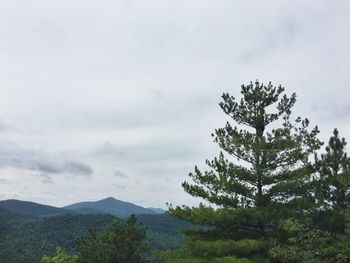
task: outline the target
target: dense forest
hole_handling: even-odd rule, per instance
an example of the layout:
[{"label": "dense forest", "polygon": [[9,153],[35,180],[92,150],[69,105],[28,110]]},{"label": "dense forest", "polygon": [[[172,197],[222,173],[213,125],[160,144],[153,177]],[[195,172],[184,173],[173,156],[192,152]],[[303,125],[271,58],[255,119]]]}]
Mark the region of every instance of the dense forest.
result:
[{"label": "dense forest", "polygon": [[[98,234],[104,232],[113,221],[116,220],[122,225],[127,223],[127,218],[118,218],[112,215],[100,213],[90,213],[86,214],[72,213],[63,213],[61,209],[46,206],[29,202],[9,202],[17,205],[10,207],[6,201],[0,202],[0,262],[9,263],[39,262],[44,255],[54,255],[57,248],[61,248],[65,253],[76,253],[78,240],[88,236],[91,229],[95,229]],[[145,242],[149,248],[146,253],[149,258],[155,261],[157,252],[178,247],[181,239],[179,228],[191,227],[191,224],[177,219],[165,214],[142,214],[135,217],[141,228],[145,228]],[[17,210],[16,214],[1,207],[4,202],[7,209]],[[59,213],[55,215],[50,213],[53,211]],[[49,213],[49,216],[43,214]]]},{"label": "dense forest", "polygon": [[[45,216],[19,214],[2,208],[0,212],[0,262],[40,262],[46,263],[65,262],[136,262],[230,263],[297,262],[350,262],[350,160],[346,151],[346,141],[336,128],[327,143],[320,142],[318,126],[310,128],[310,120],[292,116],[292,110],[296,100],[296,93],[288,97],[283,86],[265,85],[257,81],[241,86],[241,98],[235,98],[227,93],[223,94],[220,107],[230,119],[223,128],[216,129],[212,136],[222,151],[213,160],[205,160],[209,170],[204,171],[197,166],[182,185],[186,193],[206,201],[197,207],[175,206],[170,205],[167,214],[132,215],[125,219],[119,219],[114,216],[89,210],[82,214],[75,211],[56,215],[58,211],[45,208]],[[183,235],[178,234],[181,228]]]}]

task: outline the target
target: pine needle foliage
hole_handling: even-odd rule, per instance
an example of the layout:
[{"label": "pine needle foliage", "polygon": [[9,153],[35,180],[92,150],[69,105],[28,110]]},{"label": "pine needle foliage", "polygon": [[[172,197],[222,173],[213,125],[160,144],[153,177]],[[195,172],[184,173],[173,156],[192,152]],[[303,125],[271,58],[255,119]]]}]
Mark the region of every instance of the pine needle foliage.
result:
[{"label": "pine needle foliage", "polygon": [[[216,129],[212,136],[214,141],[221,149],[219,155],[212,160],[205,160],[209,169],[205,171],[196,166],[193,172],[189,174],[190,180],[182,184],[184,190],[192,196],[204,199],[209,205],[202,204],[198,207],[189,207],[185,206],[169,207],[169,213],[175,216],[208,227],[201,229],[195,229],[184,231],[188,239],[180,253],[187,251],[198,251],[198,247],[207,248],[211,247],[210,252],[206,257],[213,259],[224,256],[252,262],[263,262],[268,256],[269,237],[273,234],[278,225],[278,221],[294,211],[301,211],[305,201],[305,194],[310,178],[311,171],[308,158],[315,150],[319,149],[322,144],[317,138],[319,131],[317,127],[310,129],[308,119],[302,119],[298,117],[292,120],[291,113],[296,100],[296,94],[287,97],[283,86],[273,86],[271,82],[266,85],[257,81],[241,87],[241,98],[237,99],[227,93],[222,94],[222,101],[219,105],[223,111],[231,120],[222,128]],[[189,255],[200,259],[200,255]],[[196,249],[187,249],[193,245]]]}]

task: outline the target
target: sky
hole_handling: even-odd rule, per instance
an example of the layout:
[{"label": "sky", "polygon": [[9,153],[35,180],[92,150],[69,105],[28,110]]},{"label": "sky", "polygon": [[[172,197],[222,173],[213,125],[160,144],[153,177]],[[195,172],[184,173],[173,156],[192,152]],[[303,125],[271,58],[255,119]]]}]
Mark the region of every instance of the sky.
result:
[{"label": "sky", "polygon": [[227,119],[218,104],[224,91],[239,98],[241,85],[257,80],[284,86],[287,94],[296,93],[298,97],[293,112],[296,116],[308,117],[312,125],[319,125],[321,139],[327,141],[334,127],[338,127],[341,135],[350,141],[350,93],[349,88],[350,48],[350,1],[307,0],[261,1],[204,0],[198,1],[178,0],[0,0],[0,199],[20,199],[58,206],[62,206],[81,201],[102,199],[110,196],[147,207],[167,207],[165,203],[195,205],[202,201],[186,194],[181,186],[195,166],[205,168],[205,159],[215,157],[220,151],[210,135],[216,128],[223,127]]}]

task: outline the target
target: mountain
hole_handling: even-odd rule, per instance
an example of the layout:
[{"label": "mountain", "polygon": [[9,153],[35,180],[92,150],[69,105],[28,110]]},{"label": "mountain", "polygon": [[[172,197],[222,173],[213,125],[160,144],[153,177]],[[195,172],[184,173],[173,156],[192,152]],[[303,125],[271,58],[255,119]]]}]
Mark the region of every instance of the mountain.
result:
[{"label": "mountain", "polygon": [[21,221],[24,216],[13,213],[4,209],[0,208],[0,239],[10,231],[13,225],[18,225],[19,221],[20,223]]},{"label": "mountain", "polygon": [[110,198],[103,199],[98,201],[84,202],[77,203],[63,207],[63,209],[67,209],[73,211],[78,212],[83,210],[88,211],[88,209],[92,209],[95,211],[99,211],[102,213],[110,214],[119,217],[124,218],[129,216],[132,214],[140,215],[138,214],[159,214],[151,209],[149,209],[127,202],[115,199],[116,198],[108,197]]},{"label": "mountain", "polygon": [[39,262],[44,255],[53,255],[57,247],[61,247],[70,252],[74,252],[75,244],[80,237],[86,235],[90,227],[94,227],[97,229],[104,229],[115,217],[104,214],[90,214],[86,215],[78,214],[70,214],[54,215],[46,217],[37,217],[18,215],[0,208],[0,263],[22,263]]},{"label": "mountain", "polygon": [[149,230],[160,233],[178,237],[180,238],[180,229],[194,227],[192,226],[194,225],[189,222],[182,220],[176,218],[166,214],[157,214],[153,215],[149,214],[144,214],[140,215],[136,216],[138,222],[145,226],[147,226]]},{"label": "mountain", "polygon": [[167,211],[166,210],[159,208],[148,207],[147,209],[149,209],[153,211],[158,214],[163,214]]},{"label": "mountain", "polygon": [[54,215],[72,213],[72,211],[47,205],[40,204],[32,202],[16,200],[13,199],[9,200],[0,201],[0,208],[1,208],[7,211],[15,213],[20,215],[37,216],[50,216]]},{"label": "mountain", "polygon": [[[90,227],[94,227],[102,231],[115,217],[111,215],[99,213],[77,214],[76,213],[55,215],[44,217],[40,217],[21,215],[0,208],[0,263],[22,263],[39,262],[43,255],[53,255],[57,247],[61,247],[69,252],[74,252],[76,242],[80,236],[85,236]],[[179,229],[191,227],[190,223],[182,221],[165,214],[144,214],[137,215],[137,219],[143,226],[147,227],[147,240],[154,251],[179,247],[181,239]],[[34,203],[28,202],[23,202],[23,204],[28,204],[31,208]],[[95,211],[94,209],[85,212]]]}]

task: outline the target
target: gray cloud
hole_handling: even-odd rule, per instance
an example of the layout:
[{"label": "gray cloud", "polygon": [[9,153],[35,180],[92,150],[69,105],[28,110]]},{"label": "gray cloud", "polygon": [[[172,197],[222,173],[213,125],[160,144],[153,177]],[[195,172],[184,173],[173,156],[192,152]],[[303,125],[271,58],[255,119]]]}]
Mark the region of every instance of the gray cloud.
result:
[{"label": "gray cloud", "polygon": [[127,178],[128,176],[127,174],[115,168],[113,168],[113,175],[117,177]]},{"label": "gray cloud", "polygon": [[158,100],[159,99],[163,99],[165,98],[167,93],[166,92],[166,91],[159,89],[152,89],[149,91],[151,95],[153,98]]},{"label": "gray cloud", "polygon": [[42,179],[41,182],[45,184],[53,184],[54,182],[54,181],[51,175],[47,174],[41,172],[41,173],[30,174],[32,175],[30,176],[37,177],[38,177]]},{"label": "gray cloud", "polygon": [[[106,158],[111,158],[117,161],[121,161],[121,160],[139,163],[140,162],[155,162],[165,160],[170,160],[175,161],[182,160],[195,159],[198,157],[203,156],[203,152],[208,145],[199,145],[193,146],[190,142],[196,140],[190,135],[186,140],[182,138],[180,139],[175,136],[168,135],[170,136],[167,138],[150,138],[142,142],[135,144],[126,144],[122,142],[118,142],[115,144],[110,142],[106,142],[95,148],[95,150],[91,151],[91,155],[101,159]],[[207,142],[213,146],[215,144],[211,144],[210,131],[206,132],[208,133],[198,134],[196,138],[204,138]],[[114,173],[120,173],[120,170],[114,168]]]},{"label": "gray cloud", "polygon": [[5,124],[0,118],[0,133],[5,131],[9,130],[9,127],[6,125]]},{"label": "gray cloud", "polygon": [[113,144],[109,142],[105,142],[100,146],[93,150],[93,154],[96,155],[102,156],[109,155],[119,156],[123,155],[123,154],[118,147]]},{"label": "gray cloud", "polygon": [[6,179],[0,178],[0,184],[5,185],[9,185],[14,183]]},{"label": "gray cloud", "polygon": [[317,112],[319,116],[323,118],[324,120],[333,121],[348,121],[350,118],[350,106],[349,104],[345,104],[341,102],[335,103],[337,102],[331,102],[330,100],[329,104],[324,106],[325,107],[320,107],[316,105],[314,105],[313,109]]},{"label": "gray cloud", "polygon": [[19,147],[14,143],[7,140],[0,140],[0,167],[15,167],[15,168],[41,172],[41,176],[45,176],[55,174],[63,174],[71,176],[90,176],[93,174],[93,170],[91,167],[76,160],[72,160],[67,156],[63,154],[59,155],[53,155],[51,156],[43,152],[31,150],[26,150]]},{"label": "gray cloud", "polygon": [[64,164],[64,167],[63,171],[75,175],[88,175],[88,176],[93,174],[93,169],[89,166],[80,162],[74,161],[69,161]]},{"label": "gray cloud", "polygon": [[124,186],[116,183],[112,183],[112,185],[116,188],[121,190],[125,190],[127,188]]},{"label": "gray cloud", "polygon": [[[105,109],[93,109],[81,106],[71,105],[49,114],[42,113],[36,121],[45,122],[55,127],[59,126],[67,129],[80,130],[98,129],[103,130],[120,130],[137,129],[159,127],[160,123],[164,126],[179,123],[186,122],[190,119],[208,114],[208,111],[216,108],[217,103],[221,95],[221,92],[214,92],[211,90],[204,90],[194,96],[179,98],[173,90],[169,96],[167,91],[163,91],[159,89],[145,90],[144,98],[151,97],[151,99],[142,102],[138,105],[125,105],[125,107],[116,109],[111,108]],[[108,150],[108,144],[100,151]]]},{"label": "gray cloud", "polygon": [[0,120],[0,132],[4,131],[6,128],[3,122],[3,121]]}]

